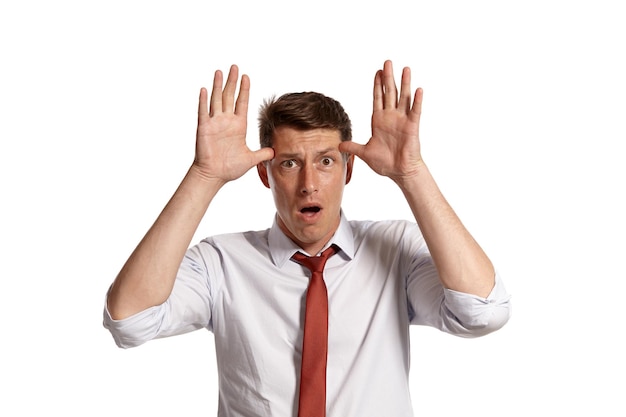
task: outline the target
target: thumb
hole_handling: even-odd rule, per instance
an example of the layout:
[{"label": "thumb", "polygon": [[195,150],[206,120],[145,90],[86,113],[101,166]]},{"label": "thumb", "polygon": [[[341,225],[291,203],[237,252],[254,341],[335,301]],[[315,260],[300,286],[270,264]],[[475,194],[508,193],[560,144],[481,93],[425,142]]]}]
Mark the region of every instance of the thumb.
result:
[{"label": "thumb", "polygon": [[274,158],[274,149],[270,147],[264,147],[254,152],[253,151],[254,165],[256,165],[262,162],[270,160]]},{"label": "thumb", "polygon": [[364,154],[365,150],[365,146],[351,141],[342,141],[339,145],[339,151],[343,153],[347,153],[355,155],[362,159],[362,155]]}]

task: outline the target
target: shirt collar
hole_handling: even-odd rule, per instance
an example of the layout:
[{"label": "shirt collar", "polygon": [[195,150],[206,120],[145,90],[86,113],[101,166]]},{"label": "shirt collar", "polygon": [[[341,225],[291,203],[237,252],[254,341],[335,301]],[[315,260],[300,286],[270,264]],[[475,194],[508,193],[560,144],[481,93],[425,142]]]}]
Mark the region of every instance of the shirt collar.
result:
[{"label": "shirt collar", "polygon": [[[290,259],[295,252],[303,250],[299,246],[283,233],[278,224],[276,215],[272,226],[269,232],[268,240],[269,248],[273,263],[280,268]],[[342,255],[352,260],[354,253],[354,242],[352,230],[342,209],[340,216],[340,223],[338,228],[333,236],[323,250],[333,244],[337,245],[341,250]]]}]

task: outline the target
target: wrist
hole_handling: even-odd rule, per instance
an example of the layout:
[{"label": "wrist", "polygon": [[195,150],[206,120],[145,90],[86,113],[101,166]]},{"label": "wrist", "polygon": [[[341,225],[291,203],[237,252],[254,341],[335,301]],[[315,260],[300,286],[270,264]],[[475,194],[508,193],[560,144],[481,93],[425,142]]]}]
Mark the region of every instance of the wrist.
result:
[{"label": "wrist", "polygon": [[218,189],[225,185],[227,181],[221,178],[214,175],[205,167],[201,164],[194,160],[194,161],[188,171],[187,176],[190,179],[200,183],[204,184],[204,186],[215,187]]},{"label": "wrist", "polygon": [[423,160],[419,160],[412,169],[401,175],[395,176],[391,178],[403,191],[407,191],[413,189],[418,186],[425,181],[432,180],[432,177],[428,168]]}]

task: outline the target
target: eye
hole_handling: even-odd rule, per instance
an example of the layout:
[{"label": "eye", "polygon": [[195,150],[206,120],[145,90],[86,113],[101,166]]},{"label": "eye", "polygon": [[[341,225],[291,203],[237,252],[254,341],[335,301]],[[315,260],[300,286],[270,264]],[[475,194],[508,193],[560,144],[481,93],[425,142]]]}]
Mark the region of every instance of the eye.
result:
[{"label": "eye", "polygon": [[295,160],[291,159],[290,160],[286,160],[280,163],[281,167],[286,168],[292,168],[296,166],[297,165]]},{"label": "eye", "polygon": [[334,160],[332,158],[328,157],[324,157],[323,159],[322,157],[321,164],[324,166],[329,166],[333,164]]}]

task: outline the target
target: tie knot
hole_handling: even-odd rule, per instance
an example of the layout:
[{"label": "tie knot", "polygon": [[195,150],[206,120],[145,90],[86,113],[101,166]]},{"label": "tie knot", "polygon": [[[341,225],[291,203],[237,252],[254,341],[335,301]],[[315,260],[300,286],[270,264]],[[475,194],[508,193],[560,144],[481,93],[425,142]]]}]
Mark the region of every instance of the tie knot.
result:
[{"label": "tie knot", "polygon": [[293,260],[306,267],[313,273],[316,272],[323,272],[324,267],[326,262],[329,257],[333,255],[337,252],[337,248],[335,245],[331,245],[331,246],[322,252],[320,256],[311,257],[304,254],[300,252],[296,252],[292,257]]}]

